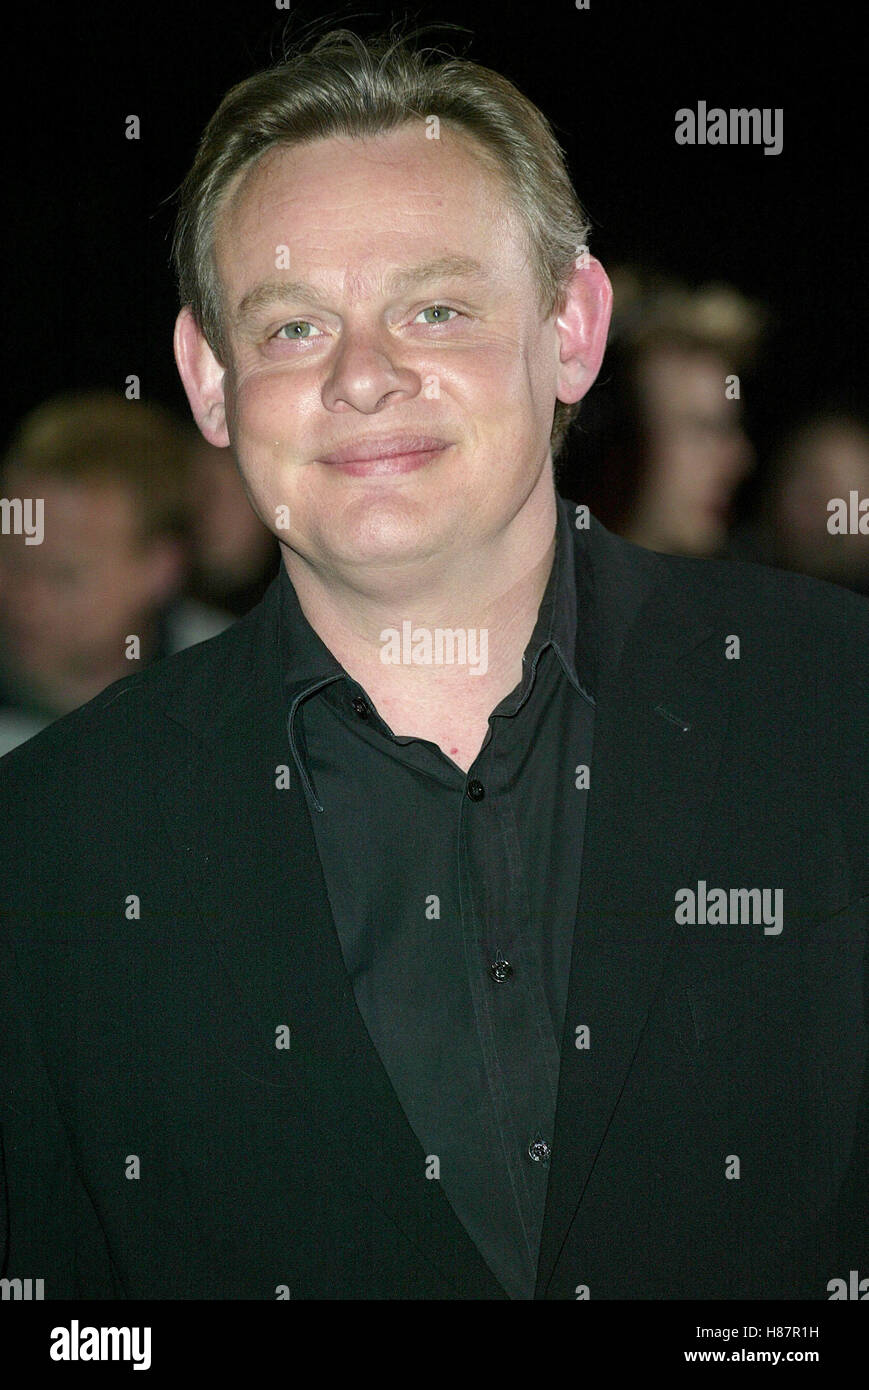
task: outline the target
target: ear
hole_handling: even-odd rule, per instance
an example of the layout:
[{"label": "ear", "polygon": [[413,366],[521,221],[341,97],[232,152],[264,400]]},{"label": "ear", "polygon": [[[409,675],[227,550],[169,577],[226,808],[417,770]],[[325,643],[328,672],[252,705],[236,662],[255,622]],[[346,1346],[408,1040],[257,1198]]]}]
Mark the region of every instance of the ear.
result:
[{"label": "ear", "polygon": [[195,320],[189,303],[181,309],[176,320],[173,342],[176,364],[196,423],[206,441],[217,447],[229,447],[230,441],[226,418],[224,387],[225,368],[221,366]]},{"label": "ear", "polygon": [[613,291],[607,275],[599,261],[584,252],[579,258],[568,286],[564,308],[556,319],[556,330],[558,335],[557,398],[566,403],[575,403],[585,395],[598,375],[605,351],[612,309]]}]

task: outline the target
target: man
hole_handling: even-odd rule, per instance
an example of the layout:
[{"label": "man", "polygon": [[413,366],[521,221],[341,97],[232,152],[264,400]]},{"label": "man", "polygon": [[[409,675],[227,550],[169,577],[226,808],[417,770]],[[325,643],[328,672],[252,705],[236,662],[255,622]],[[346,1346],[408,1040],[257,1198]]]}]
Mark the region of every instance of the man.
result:
[{"label": "man", "polygon": [[4,1137],[9,1243],[4,1273],[44,1277],[46,1297],[532,1299],[828,1296],[826,1284],[861,1258],[859,1104],[865,1049],[862,961],[867,887],[860,805],[866,613],[854,595],[758,567],[658,556],[619,539],[554,493],[552,458],[603,357],[611,295],[554,140],[539,112],[494,72],[339,31],[231,92],[209,124],[183,191],[176,250],[183,304],[175,330],[176,361],[199,429],[213,446],[233,445],[252,505],[282,544],[283,569],[260,605],[221,636],[114,687],[1,763],[3,808],[15,813],[2,876],[7,1007],[14,1020]]},{"label": "man", "polygon": [[229,614],[212,605],[183,597],[187,555],[187,501],[184,490],[184,433],[168,411],[105,390],[56,396],[41,403],[20,422],[3,461],[0,486],[7,499],[35,502],[48,520],[43,536],[11,532],[0,539],[0,755],[56,719],[92,699],[108,685],[148,663],[218,634],[232,621]]}]

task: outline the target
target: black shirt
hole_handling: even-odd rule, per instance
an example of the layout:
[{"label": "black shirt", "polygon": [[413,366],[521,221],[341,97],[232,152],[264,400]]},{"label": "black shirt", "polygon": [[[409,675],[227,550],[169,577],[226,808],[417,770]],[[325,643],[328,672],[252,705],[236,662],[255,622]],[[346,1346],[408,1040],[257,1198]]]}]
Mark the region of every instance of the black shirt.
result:
[{"label": "black shirt", "polygon": [[363,1020],[420,1145],[419,1182],[437,1181],[491,1268],[512,1298],[531,1299],[534,1294],[556,1104],[562,1034],[575,1031],[564,1013],[578,896],[588,779],[592,758],[594,715],[591,570],[583,547],[574,567],[573,504],[559,498],[554,561],[517,687],[495,708],[480,752],[466,776],[431,740],[393,735],[362,687],[350,677],[307,622],[286,569],[281,567],[280,640],[292,756],[304,787],[341,949]]}]

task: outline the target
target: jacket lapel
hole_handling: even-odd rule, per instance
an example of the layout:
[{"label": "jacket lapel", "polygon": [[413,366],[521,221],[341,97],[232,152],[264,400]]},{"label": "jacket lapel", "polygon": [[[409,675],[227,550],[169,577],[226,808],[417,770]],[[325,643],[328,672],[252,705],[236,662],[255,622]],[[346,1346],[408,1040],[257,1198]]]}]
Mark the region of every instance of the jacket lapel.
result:
[{"label": "jacket lapel", "polygon": [[[209,933],[243,1016],[244,1068],[273,1091],[289,1088],[309,1109],[312,1142],[353,1182],[362,1183],[376,1202],[450,1284],[472,1300],[507,1297],[455,1214],[438,1181],[425,1178],[425,1154],[409,1123],[363,1022],[344,963],[306,805],[289,752],[277,653],[277,584],[275,580],[259,607],[227,632],[219,662],[202,658],[202,678],[180,681],[167,713],[193,736],[183,741],[176,765],[159,790],[159,801],[181,861],[185,901],[197,903],[203,932]],[[275,1047],[276,1030],[282,1024],[290,1025],[290,1054]],[[278,787],[280,767],[294,769],[290,787]]]},{"label": "jacket lapel", "polygon": [[[659,557],[617,539],[593,519],[587,547],[592,569],[593,617],[577,641],[598,639],[595,732],[580,889],[562,1046],[556,1121],[536,1296],[544,1298],[625,1082],[661,972],[667,945],[674,931],[674,891],[685,884],[707,811],[730,700],[720,684],[724,647],[710,621],[700,624]],[[576,1049],[576,1026],[590,1027],[590,1048]],[[583,1282],[580,1267],[570,1277]]]}]

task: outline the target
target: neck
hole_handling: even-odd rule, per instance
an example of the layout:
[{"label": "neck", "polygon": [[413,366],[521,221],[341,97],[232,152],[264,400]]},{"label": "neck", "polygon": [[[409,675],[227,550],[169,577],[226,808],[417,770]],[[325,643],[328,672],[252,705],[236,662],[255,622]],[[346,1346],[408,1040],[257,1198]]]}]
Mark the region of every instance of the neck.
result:
[{"label": "neck", "polygon": [[[537,489],[514,520],[497,533],[465,550],[443,552],[418,567],[412,566],[363,592],[335,573],[326,573],[285,548],[283,558],[306,619],[346,670],[369,693],[383,714],[385,708],[433,725],[450,709],[452,719],[476,720],[489,713],[520,681],[523,655],[534,628],[554,558],[557,515],[557,497],[549,479],[548,489]],[[449,658],[450,643],[444,640],[440,664],[437,655],[437,630],[463,633],[468,659]],[[420,659],[429,639],[432,652],[430,664]],[[391,642],[383,640],[384,629],[397,634]]]}]

